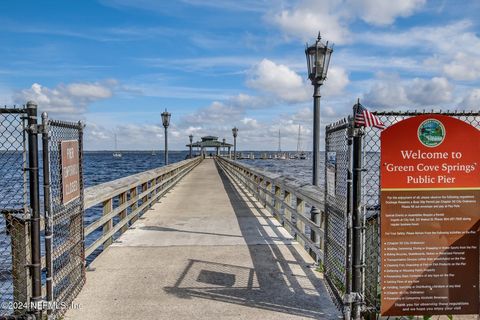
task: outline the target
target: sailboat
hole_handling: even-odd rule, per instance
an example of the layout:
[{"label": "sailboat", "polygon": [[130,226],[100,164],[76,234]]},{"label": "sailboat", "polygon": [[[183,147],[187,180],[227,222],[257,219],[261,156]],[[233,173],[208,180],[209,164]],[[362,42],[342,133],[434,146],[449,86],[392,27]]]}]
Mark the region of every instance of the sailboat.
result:
[{"label": "sailboat", "polygon": [[115,132],[115,150],[112,155],[113,155],[114,158],[120,158],[122,157],[122,153],[117,150],[118,148],[117,143],[118,145],[117,139],[117,135]]},{"label": "sailboat", "polygon": [[298,134],[297,147],[297,151],[295,157],[297,159],[305,160],[307,157],[305,152],[303,150],[302,152],[301,135],[301,126],[299,123]]},{"label": "sailboat", "polygon": [[275,158],[281,160],[286,160],[286,154],[281,152],[281,137],[280,130],[279,128],[278,137],[279,141],[278,142],[278,156]]}]

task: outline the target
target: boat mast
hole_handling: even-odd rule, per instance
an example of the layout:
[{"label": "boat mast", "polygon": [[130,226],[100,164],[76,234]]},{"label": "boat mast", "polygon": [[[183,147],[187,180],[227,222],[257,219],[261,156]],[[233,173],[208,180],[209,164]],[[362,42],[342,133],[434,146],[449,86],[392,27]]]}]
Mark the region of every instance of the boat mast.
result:
[{"label": "boat mast", "polygon": [[280,130],[279,128],[278,135],[278,152],[281,152],[281,139]]},{"label": "boat mast", "polygon": [[301,126],[299,123],[298,132],[297,147],[297,154],[301,152]]}]

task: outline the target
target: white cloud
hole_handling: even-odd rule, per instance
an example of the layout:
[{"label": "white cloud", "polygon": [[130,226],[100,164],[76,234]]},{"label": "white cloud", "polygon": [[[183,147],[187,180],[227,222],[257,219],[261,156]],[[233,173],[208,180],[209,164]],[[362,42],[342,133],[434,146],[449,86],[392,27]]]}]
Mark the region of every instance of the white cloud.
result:
[{"label": "white cloud", "polygon": [[235,107],[245,109],[254,109],[263,108],[271,106],[271,100],[265,97],[253,96],[241,93],[237,95],[230,97],[226,99],[226,103]]},{"label": "white cloud", "polygon": [[427,0],[407,0],[395,1],[373,0],[351,0],[346,3],[357,12],[361,19],[370,24],[383,26],[392,24],[397,17],[406,17],[411,15],[416,11],[423,7]]},{"label": "white cloud", "polygon": [[[477,33],[473,30],[474,24],[468,20],[462,20],[450,24],[438,26],[416,27],[410,29],[402,32],[367,32],[358,37],[362,41],[378,46],[386,47],[390,49],[395,48],[402,50],[408,49],[409,50],[415,49],[431,53],[431,55],[422,61],[424,70],[433,71],[445,75],[454,80],[467,80],[471,81],[480,79],[480,38]],[[411,66],[412,62],[405,61],[405,66]]]},{"label": "white cloud", "polygon": [[466,54],[462,52],[459,52],[451,63],[444,65],[443,69],[446,75],[456,80],[475,80],[480,78],[480,54],[476,56]]},{"label": "white cloud", "polygon": [[66,86],[66,90],[71,96],[78,97],[86,99],[103,99],[111,97],[112,95],[111,89],[98,84],[86,83],[73,83]]},{"label": "white cloud", "polygon": [[[111,127],[106,127],[110,124],[101,123],[101,124],[91,121],[87,121],[85,131],[85,141],[87,150],[110,150],[114,149],[115,133],[118,138],[118,149],[123,150],[143,150],[160,149],[163,145],[163,135],[164,129],[160,123],[156,124],[117,124]],[[175,141],[175,136],[179,136],[173,126],[169,131],[169,137]]]},{"label": "white cloud", "polygon": [[341,94],[350,81],[347,73],[344,68],[336,67],[332,67],[328,69],[327,79],[324,84],[324,91],[326,95],[337,95]]},{"label": "white cloud", "polygon": [[256,129],[260,129],[261,127],[260,123],[255,119],[253,118],[246,117],[242,119],[241,122],[242,123],[244,127],[254,130]]},{"label": "white cloud", "polygon": [[104,127],[95,123],[89,122],[88,122],[86,126],[85,132],[88,138],[86,141],[96,141],[94,142],[98,143],[101,141],[106,141],[111,142],[112,136],[109,135],[107,129]]},{"label": "white cloud", "polygon": [[407,94],[405,88],[399,84],[399,79],[397,78],[395,79],[381,79],[381,81],[375,82],[373,86],[371,87],[369,92],[364,95],[363,99],[363,103],[367,105],[369,108],[388,107],[395,107],[407,105],[411,102],[407,99]]},{"label": "white cloud", "polygon": [[309,99],[309,91],[307,85],[299,75],[285,65],[277,64],[272,61],[267,59],[264,59],[250,71],[249,79],[247,81],[247,85],[258,90],[266,93],[275,95],[275,97],[288,102],[301,102]]},{"label": "white cloud", "polygon": [[441,77],[435,77],[431,79],[422,79],[418,78],[408,81],[401,81],[397,76],[380,75],[380,77],[373,85],[368,92],[364,96],[364,103],[372,108],[385,107],[393,108],[404,107],[434,106],[452,102],[454,86],[445,78]]},{"label": "white cloud", "polygon": [[452,101],[452,95],[454,87],[450,84],[446,78],[440,77],[435,77],[429,80],[417,78],[413,79],[412,83],[408,85],[407,90],[407,95],[410,101],[418,105],[431,105],[445,103]]},{"label": "white cloud", "polygon": [[463,100],[462,99],[461,105],[466,108],[471,108],[476,110],[480,110],[480,88],[476,88],[471,90]]},{"label": "white cloud", "polygon": [[186,116],[182,119],[182,123],[190,127],[195,127],[195,126],[204,128],[212,125],[218,127],[228,125],[243,118],[244,114],[244,109],[225,104],[224,102],[215,101],[207,107],[199,109],[195,112]]},{"label": "white cloud", "polygon": [[328,117],[332,117],[337,116],[337,111],[336,113],[335,109],[330,106],[326,106],[324,107],[323,107],[322,111],[323,111],[322,113],[326,115]]},{"label": "white cloud", "polygon": [[305,107],[298,110],[297,111],[297,112],[290,116],[289,116],[293,122],[301,123],[303,124],[304,123],[311,124],[313,117],[313,111],[311,107]]},{"label": "white cloud", "polygon": [[109,80],[104,83],[73,83],[66,85],[61,84],[52,89],[37,83],[32,84],[30,88],[22,90],[16,93],[14,98],[18,103],[22,104],[29,100],[36,101],[41,111],[51,112],[57,114],[81,114],[85,112],[89,104],[99,100],[105,99],[112,96],[112,88],[117,82],[113,80]]},{"label": "white cloud", "polygon": [[286,36],[293,37],[306,41],[316,35],[318,31],[321,31],[322,37],[339,44],[344,44],[353,40],[349,27],[355,20],[360,19],[369,24],[384,26],[394,23],[397,17],[406,17],[411,15],[420,9],[425,4],[426,0],[408,0],[396,1],[372,0],[302,0],[297,5],[292,8],[284,9],[278,12],[270,13],[269,20],[276,25],[284,32]]},{"label": "white cloud", "polygon": [[298,38],[305,41],[314,37],[321,29],[322,37],[340,44],[348,42],[350,36],[346,21],[342,20],[342,13],[338,11],[338,7],[333,0],[323,1],[316,1],[308,0],[302,2],[295,8],[288,10],[283,10],[280,12],[273,14],[270,20],[281,28],[287,36]]}]

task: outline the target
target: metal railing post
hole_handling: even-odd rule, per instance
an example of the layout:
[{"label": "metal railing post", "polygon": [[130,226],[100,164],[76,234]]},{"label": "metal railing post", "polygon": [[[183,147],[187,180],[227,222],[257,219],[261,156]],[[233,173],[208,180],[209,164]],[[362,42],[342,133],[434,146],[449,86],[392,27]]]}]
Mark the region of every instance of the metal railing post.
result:
[{"label": "metal railing post", "polygon": [[[42,148],[43,170],[43,180],[44,202],[45,230],[45,250],[46,272],[46,282],[47,302],[53,302],[53,264],[52,260],[53,226],[53,219],[50,204],[50,175],[49,142],[48,117],[47,113],[45,111],[42,115]],[[46,313],[51,314],[51,310],[49,307]]]},{"label": "metal railing post", "polygon": [[[353,298],[351,292],[352,294],[352,236],[353,232],[352,217],[352,203],[351,199],[352,177],[352,167],[349,165],[347,172],[347,181],[346,198],[347,202],[346,207],[346,218],[347,220],[346,241],[345,278],[345,294],[343,302],[343,310],[345,319],[351,319]],[[352,148],[354,132],[353,123],[353,119],[348,127],[347,136],[347,151],[348,163],[352,165]]]},{"label": "metal railing post", "polygon": [[353,159],[352,167],[353,171],[352,188],[352,240],[352,294],[356,296],[353,297],[352,312],[352,319],[360,319],[360,317],[362,302],[361,294],[362,290],[362,275],[363,271],[362,256],[362,242],[363,222],[361,205],[362,189],[362,138],[363,132],[361,128],[353,128]]},{"label": "metal railing post", "polygon": [[[103,202],[103,213],[102,213],[104,216],[109,214],[113,209],[113,201],[111,198]],[[113,227],[113,219],[109,219],[103,226],[103,234],[104,236],[108,234]],[[110,237],[105,240],[103,247],[105,249],[113,243],[113,237]]]},{"label": "metal railing post", "polygon": [[27,102],[28,146],[29,193],[30,195],[30,232],[31,240],[31,260],[32,296],[30,302],[36,307],[32,311],[36,318],[40,319],[41,312],[37,306],[42,299],[41,284],[41,258],[40,235],[40,212],[39,189],[38,152],[38,134],[37,111],[37,104],[32,101]]}]

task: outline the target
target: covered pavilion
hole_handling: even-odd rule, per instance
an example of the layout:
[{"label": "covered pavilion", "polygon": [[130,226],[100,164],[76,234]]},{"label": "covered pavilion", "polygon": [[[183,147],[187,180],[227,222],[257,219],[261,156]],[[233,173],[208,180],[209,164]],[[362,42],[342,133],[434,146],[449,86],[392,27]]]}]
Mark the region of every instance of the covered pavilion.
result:
[{"label": "covered pavilion", "polygon": [[224,138],[223,141],[218,141],[218,137],[214,136],[203,136],[205,137],[201,137],[201,140],[193,143],[185,145],[190,148],[199,148],[200,150],[200,156],[201,154],[204,158],[205,157],[205,153],[208,148],[214,148],[215,150],[215,154],[219,157],[221,148],[225,149],[226,147],[228,150],[228,154],[230,157],[230,150],[233,145],[225,142]]}]

